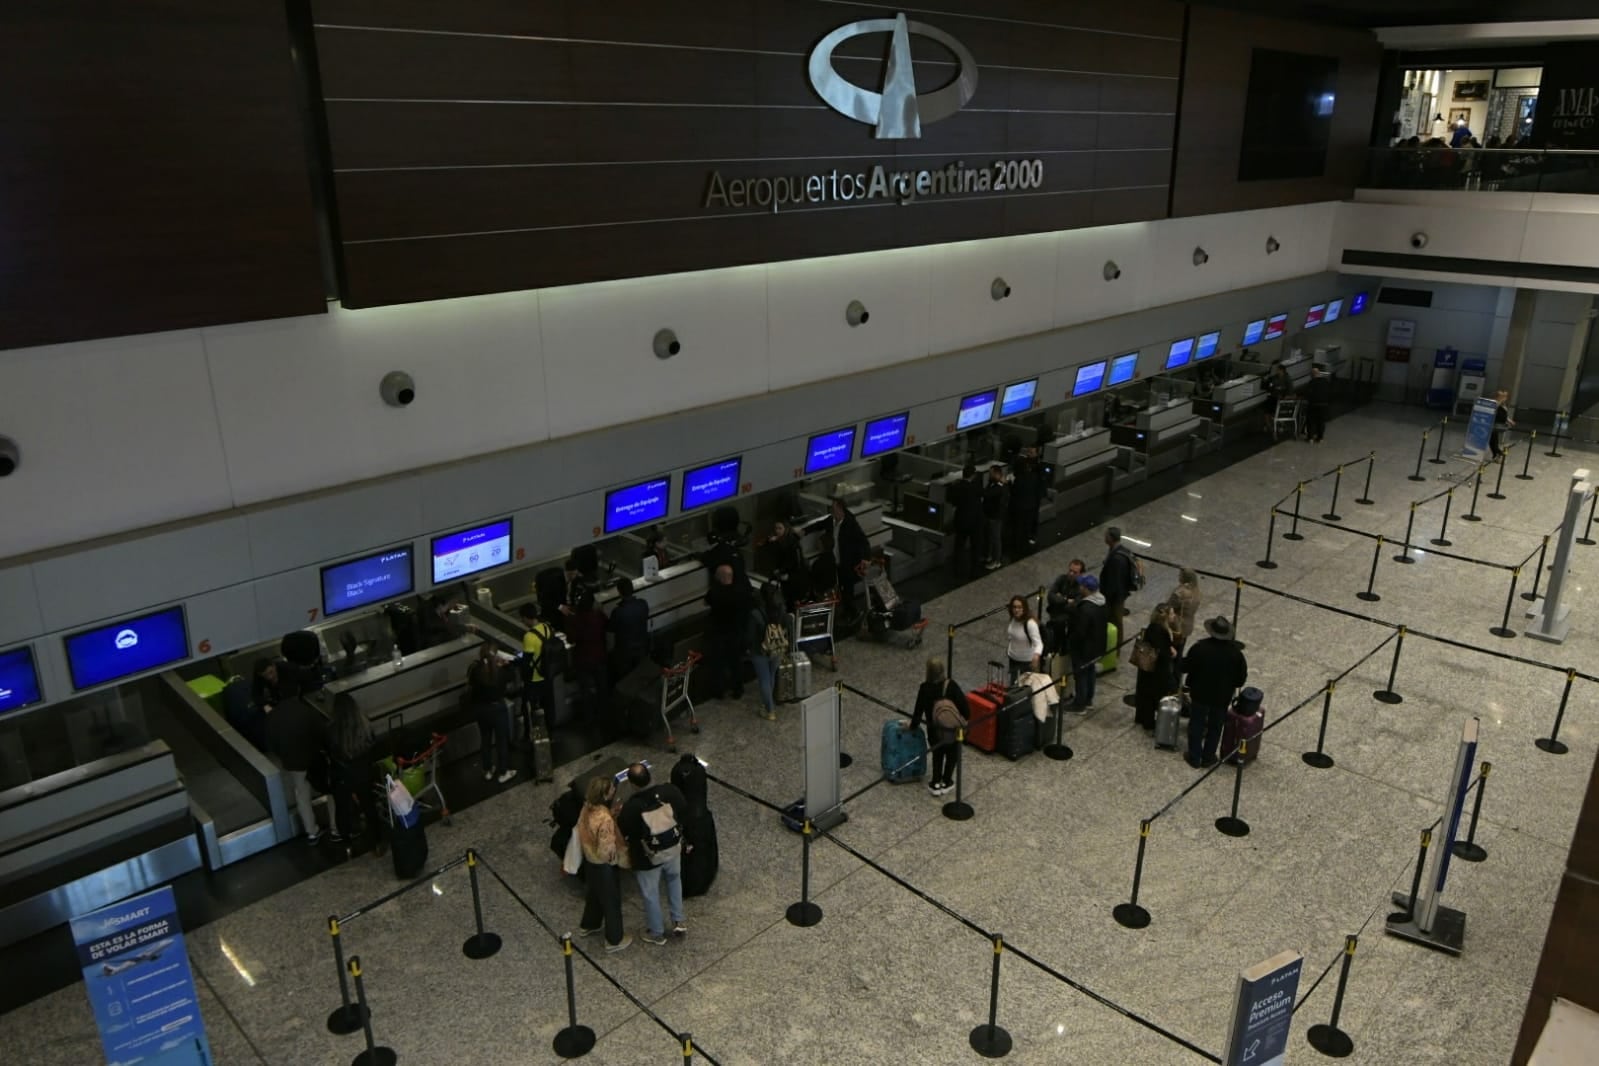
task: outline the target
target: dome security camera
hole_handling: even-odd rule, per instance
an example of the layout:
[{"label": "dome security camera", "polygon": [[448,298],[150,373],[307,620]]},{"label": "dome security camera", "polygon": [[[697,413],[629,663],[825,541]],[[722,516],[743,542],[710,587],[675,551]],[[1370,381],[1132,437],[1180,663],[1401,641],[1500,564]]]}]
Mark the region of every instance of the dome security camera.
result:
[{"label": "dome security camera", "polygon": [[1273,236],[1268,236],[1265,246],[1265,250],[1268,255],[1277,252],[1281,247],[1281,243]]},{"label": "dome security camera", "polygon": [[15,441],[6,437],[0,437],[0,477],[5,477],[13,474],[20,464],[20,451]]},{"label": "dome security camera", "polygon": [[997,302],[1005,299],[1010,296],[1012,291],[1010,285],[1001,277],[996,277],[991,284],[991,298]]},{"label": "dome security camera", "polygon": [[682,346],[674,331],[668,328],[663,328],[656,333],[652,342],[652,348],[657,358],[665,360],[674,356],[681,351]]},{"label": "dome security camera", "polygon": [[846,321],[853,328],[866,324],[869,320],[870,313],[861,301],[855,300],[849,303],[846,309]]},{"label": "dome security camera", "polygon": [[414,381],[408,373],[401,371],[391,371],[382,378],[380,384],[380,394],[385,404],[392,407],[401,408],[409,406],[415,400],[416,390]]},{"label": "dome security camera", "polygon": [[1417,249],[1421,249],[1427,246],[1429,238],[1425,232],[1417,231],[1411,235],[1410,240],[1411,247]]},{"label": "dome security camera", "polygon": [[1122,273],[1121,268],[1113,261],[1107,260],[1102,271],[1104,279],[1108,282],[1119,279]]},{"label": "dome security camera", "polygon": [[1208,253],[1201,247],[1196,246],[1192,254],[1192,262],[1195,267],[1199,267],[1207,263],[1209,259]]}]

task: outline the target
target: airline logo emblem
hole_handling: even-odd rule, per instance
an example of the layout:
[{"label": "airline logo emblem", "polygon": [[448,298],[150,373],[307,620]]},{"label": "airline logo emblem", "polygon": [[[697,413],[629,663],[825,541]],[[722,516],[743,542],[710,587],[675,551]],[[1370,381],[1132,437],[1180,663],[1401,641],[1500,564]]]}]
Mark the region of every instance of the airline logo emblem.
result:
[{"label": "airline logo emblem", "polygon": [[[978,79],[977,66],[969,51],[951,35],[924,23],[908,21],[902,12],[892,19],[869,19],[847,24],[826,35],[811,52],[808,63],[809,78],[814,89],[828,106],[849,118],[876,127],[876,138],[886,140],[918,139],[923,125],[947,118],[958,112],[975,94]],[[833,51],[840,45],[861,35],[890,33],[892,37],[881,92],[874,92],[846,80],[833,66]],[[942,43],[957,59],[957,73],[953,81],[938,90],[917,96],[910,42],[912,34]]]},{"label": "airline logo emblem", "polygon": [[131,629],[125,629],[118,632],[114,639],[114,645],[119,650],[126,650],[136,647],[140,641],[137,632]]}]

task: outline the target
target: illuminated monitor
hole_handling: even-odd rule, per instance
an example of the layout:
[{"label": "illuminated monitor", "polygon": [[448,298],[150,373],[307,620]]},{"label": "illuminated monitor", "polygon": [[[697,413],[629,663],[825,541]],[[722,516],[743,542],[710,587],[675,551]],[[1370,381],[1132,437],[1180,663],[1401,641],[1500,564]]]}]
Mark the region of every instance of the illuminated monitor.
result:
[{"label": "illuminated monitor", "polygon": [[1102,360],[1079,367],[1077,371],[1072,392],[1073,397],[1081,396],[1097,390],[1102,386],[1106,372],[1106,361]]},{"label": "illuminated monitor", "polygon": [[740,491],[741,457],[736,457],[689,470],[684,473],[680,493],[680,510],[685,512],[734,498]]},{"label": "illuminated monitor", "polygon": [[1109,375],[1106,381],[1106,386],[1115,386],[1134,379],[1139,352],[1132,352],[1112,359],[1110,363]]},{"label": "illuminated monitor", "polygon": [[0,713],[17,710],[36,704],[43,699],[31,648],[22,647],[0,652]]},{"label": "illuminated monitor", "polygon": [[184,660],[190,655],[184,609],[177,606],[70,635],[64,641],[73,688],[80,690],[115,681]]},{"label": "illuminated monitor", "polygon": [[999,417],[1004,418],[1011,417],[1026,412],[1032,408],[1037,385],[1037,378],[1006,386],[1000,404]]},{"label": "illuminated monitor", "polygon": [[1360,315],[1366,311],[1369,300],[1369,295],[1365,292],[1355,294],[1351,299],[1349,310],[1350,316]]},{"label": "illuminated monitor", "polygon": [[1340,318],[1344,301],[1341,299],[1331,300],[1327,305],[1325,315],[1323,321],[1326,323],[1331,323],[1336,321]]},{"label": "illuminated monitor", "polygon": [[1169,348],[1168,355],[1164,364],[1164,369],[1169,370],[1176,369],[1188,363],[1192,356],[1195,342],[1193,338],[1186,338],[1172,343]]},{"label": "illuminated monitor", "polygon": [[1195,355],[1196,362],[1214,357],[1219,347],[1220,330],[1201,335],[1198,340]]},{"label": "illuminated monitor", "polygon": [[997,390],[992,389],[964,397],[960,403],[956,424],[957,430],[965,430],[989,422],[994,416],[997,394]]},{"label": "illuminated monitor", "polygon": [[438,585],[500,566],[511,562],[512,521],[507,519],[432,539],[430,551],[433,584]]},{"label": "illuminated monitor", "polygon": [[907,435],[909,412],[904,412],[899,414],[866,422],[861,451],[863,459],[893,451],[904,446]]},{"label": "illuminated monitor", "polygon": [[667,476],[612,490],[606,493],[603,529],[607,535],[661,520],[668,513],[671,477]]},{"label": "illuminated monitor", "polygon": [[1268,320],[1263,340],[1273,340],[1282,337],[1286,331],[1286,326],[1288,315],[1285,311],[1284,313],[1274,315]]},{"label": "illuminated monitor", "polygon": [[1262,338],[1266,325],[1266,319],[1251,321],[1245,328],[1241,343],[1245,347],[1258,343]]},{"label": "illuminated monitor", "polygon": [[410,593],[414,587],[412,552],[410,546],[401,546],[356,559],[323,567],[321,573],[323,608],[322,612],[325,617]]},{"label": "illuminated monitor", "polygon": [[1326,304],[1319,304],[1313,306],[1308,309],[1303,328],[1307,330],[1317,327],[1324,321],[1326,312]]},{"label": "illuminated monitor", "polygon": [[805,465],[805,475],[812,475],[847,464],[853,458],[856,427],[851,426],[813,436],[809,439]]}]

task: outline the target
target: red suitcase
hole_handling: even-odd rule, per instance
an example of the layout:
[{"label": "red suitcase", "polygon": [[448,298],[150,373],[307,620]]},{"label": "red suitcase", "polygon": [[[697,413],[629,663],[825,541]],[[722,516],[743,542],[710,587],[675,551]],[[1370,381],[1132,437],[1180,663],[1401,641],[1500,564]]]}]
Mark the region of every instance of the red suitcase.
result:
[{"label": "red suitcase", "polygon": [[997,748],[999,711],[1006,699],[1006,689],[1001,685],[990,684],[967,694],[969,712],[966,741],[982,751],[993,752]]},{"label": "red suitcase", "polygon": [[1235,765],[1240,761],[1235,753],[1241,741],[1248,741],[1242,761],[1246,764],[1255,761],[1259,754],[1260,740],[1264,728],[1263,695],[1257,688],[1245,688],[1227,711],[1219,751],[1223,758]]}]

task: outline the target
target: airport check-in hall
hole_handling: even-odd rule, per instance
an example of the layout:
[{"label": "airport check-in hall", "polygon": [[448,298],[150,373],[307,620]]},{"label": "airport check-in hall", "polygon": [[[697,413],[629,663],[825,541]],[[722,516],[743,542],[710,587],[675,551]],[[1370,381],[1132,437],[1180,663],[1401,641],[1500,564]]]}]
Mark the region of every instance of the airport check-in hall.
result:
[{"label": "airport check-in hall", "polygon": [[703,5],[275,0],[141,7],[90,1],[11,5],[0,120],[9,160],[0,355],[0,949],[0,1038],[28,1064],[848,1062],[1558,1064],[1594,1061],[1598,1045],[1599,639],[1592,621],[1599,430],[1598,22],[1577,5],[1358,4],[956,0],[935,10],[788,0]]}]

